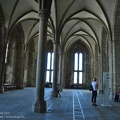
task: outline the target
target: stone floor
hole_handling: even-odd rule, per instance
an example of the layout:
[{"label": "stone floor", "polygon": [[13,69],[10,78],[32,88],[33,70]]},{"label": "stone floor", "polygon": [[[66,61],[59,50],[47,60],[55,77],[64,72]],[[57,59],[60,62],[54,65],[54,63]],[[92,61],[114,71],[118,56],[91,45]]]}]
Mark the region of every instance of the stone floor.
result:
[{"label": "stone floor", "polygon": [[32,106],[35,101],[35,88],[26,88],[23,90],[16,90],[8,91],[2,94],[0,94],[0,119],[5,120],[120,120],[120,103],[112,102],[114,101],[109,101],[109,105],[107,106],[103,106],[103,96],[102,94],[98,94],[97,101],[98,106],[92,106],[91,103],[91,92],[88,90],[84,90],[78,89],[80,90],[71,89],[73,90],[68,89],[64,89],[63,92],[61,92],[62,97],[54,98],[50,97],[51,89],[52,88],[45,88],[45,98],[47,105],[47,109],[46,113],[36,113],[32,112]]}]

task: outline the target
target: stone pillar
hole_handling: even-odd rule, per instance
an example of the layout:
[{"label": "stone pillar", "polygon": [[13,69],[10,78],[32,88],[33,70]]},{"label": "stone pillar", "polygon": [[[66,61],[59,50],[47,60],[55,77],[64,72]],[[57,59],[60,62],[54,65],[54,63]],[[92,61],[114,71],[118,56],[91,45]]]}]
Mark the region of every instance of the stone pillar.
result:
[{"label": "stone pillar", "polygon": [[[65,55],[63,53],[62,58],[62,64],[61,77],[61,84],[64,89],[65,87],[65,79],[64,81],[65,77]],[[73,80],[73,79],[72,78],[72,80]]]},{"label": "stone pillar", "polygon": [[113,91],[115,94],[117,90],[119,85],[120,85],[120,61],[119,63],[120,57],[120,40],[119,39],[114,41],[113,42]]},{"label": "stone pillar", "polygon": [[61,82],[62,84],[61,80],[62,70],[62,52],[60,50],[59,55],[59,73],[58,77],[59,75],[58,82],[60,85],[60,89],[61,87],[60,91],[64,90],[62,89],[62,85]]},{"label": "stone pillar", "polygon": [[114,63],[112,65],[113,67],[111,71],[111,75],[112,77],[111,76],[112,83],[111,81],[112,85],[112,89],[113,93],[114,96],[116,92],[118,88],[118,87],[120,84],[120,9],[119,11],[120,4],[119,6],[120,2],[120,1],[117,2],[118,6],[115,7],[117,7],[115,15],[115,20],[113,33],[112,44],[113,51],[112,52],[113,54],[111,58],[113,60],[110,60]]},{"label": "stone pillar", "polygon": [[27,85],[28,87],[32,87],[36,84],[33,83],[35,83],[34,76],[34,52],[30,50],[32,49],[29,48],[28,62],[28,66],[27,71],[28,69],[27,74],[28,72],[27,77]]},{"label": "stone pillar", "polygon": [[[16,42],[15,49],[16,47],[15,52],[15,57],[14,72],[14,76],[13,80],[16,86],[16,89],[23,89],[24,87],[23,83],[24,75],[24,44],[20,43],[21,42]],[[18,41],[22,40],[22,37],[19,36]]]},{"label": "stone pillar", "polygon": [[103,80],[103,74],[104,72],[108,72],[109,71],[109,67],[108,60],[109,60],[108,53],[108,35],[105,29],[103,27],[102,31],[102,35],[101,48],[101,55],[99,59],[101,62],[100,66],[101,64],[100,68],[101,66],[101,71],[100,72],[101,74],[99,78],[101,78],[99,81],[99,87],[100,85],[99,89],[100,91],[98,92],[103,93],[104,93],[103,86],[104,86],[103,83],[104,85]]},{"label": "stone pillar", "polygon": [[91,58],[91,82],[93,80],[94,76],[94,54]]},{"label": "stone pillar", "polygon": [[44,99],[44,84],[45,80],[46,66],[46,47],[47,31],[47,23],[49,15],[50,14],[49,11],[48,11],[44,9],[40,9],[39,12],[39,16],[40,20],[39,25],[39,32],[38,47],[37,63],[36,78],[36,93],[35,102],[33,106],[33,111],[35,112],[42,113],[46,112],[46,101]]},{"label": "stone pillar", "polygon": [[36,53],[34,51],[33,54],[34,52],[33,57],[33,86],[36,86],[36,64],[37,62],[36,57]]},{"label": "stone pillar", "polygon": [[104,82],[103,87],[103,91],[104,89],[103,96],[103,106],[109,106],[109,73],[107,72],[103,72],[103,84]]},{"label": "stone pillar", "polygon": [[5,33],[4,20],[3,21],[1,17],[0,21],[1,19],[0,24],[0,93],[3,93],[4,91],[3,82],[4,84],[4,79],[5,65],[5,58],[6,44],[5,37]]},{"label": "stone pillar", "polygon": [[95,50],[94,63],[94,77],[99,78],[98,73],[99,75],[98,70],[98,54],[99,52],[97,44],[95,44]]},{"label": "stone pillar", "polygon": [[23,82],[25,88],[27,85],[28,73],[28,51],[25,52],[25,56],[24,69],[24,77]]},{"label": "stone pillar", "polygon": [[102,46],[101,44],[102,48],[102,52],[101,50],[102,54],[102,71],[104,72],[108,72],[109,67],[108,64],[108,43],[107,34],[104,28],[103,27],[102,34]]},{"label": "stone pillar", "polygon": [[99,68],[99,83],[98,81],[99,87],[99,93],[101,93],[102,95],[103,91],[103,80],[102,67],[102,56],[100,52],[98,56],[99,60],[99,64],[98,62]]},{"label": "stone pillar", "polygon": [[86,85],[86,87],[90,88],[89,87],[89,86],[91,83],[92,79],[91,78],[91,73],[90,75],[91,71],[91,65],[90,67],[91,64],[90,53],[86,53],[85,58],[86,56],[85,61],[85,71],[84,72],[86,73],[85,76],[84,80],[85,79],[84,81]]},{"label": "stone pillar", "polygon": [[58,66],[57,64],[58,62],[58,43],[56,42],[54,42],[54,59],[53,72],[53,78],[52,91],[52,97],[58,97],[57,88],[57,80],[58,68],[57,70]]},{"label": "stone pillar", "polygon": [[120,8],[119,10],[120,6],[120,1],[118,1],[115,15],[115,20],[113,33],[112,42],[112,46],[113,50],[112,52],[113,54],[111,58],[112,59],[111,61],[113,62],[112,66],[114,67],[112,68],[111,69],[111,76],[112,76],[111,78],[112,82],[111,80],[112,86],[112,90],[114,97],[116,92],[118,88],[118,87],[120,84],[120,61],[119,63],[120,59]]},{"label": "stone pillar", "polygon": [[113,58],[114,60],[113,55],[113,42],[111,41],[109,41],[109,67],[110,65],[109,70],[110,82],[109,80],[110,88],[110,99],[113,100],[114,98],[114,94],[113,87],[114,89],[113,82],[114,81],[113,74],[114,69],[113,64]]}]

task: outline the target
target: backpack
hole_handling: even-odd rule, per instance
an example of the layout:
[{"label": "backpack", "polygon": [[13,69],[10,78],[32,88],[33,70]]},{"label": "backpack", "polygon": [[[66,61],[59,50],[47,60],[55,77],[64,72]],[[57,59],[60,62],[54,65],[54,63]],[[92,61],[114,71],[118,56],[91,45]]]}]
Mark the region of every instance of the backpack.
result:
[{"label": "backpack", "polygon": [[93,88],[92,83],[89,88],[89,91],[93,91]]}]

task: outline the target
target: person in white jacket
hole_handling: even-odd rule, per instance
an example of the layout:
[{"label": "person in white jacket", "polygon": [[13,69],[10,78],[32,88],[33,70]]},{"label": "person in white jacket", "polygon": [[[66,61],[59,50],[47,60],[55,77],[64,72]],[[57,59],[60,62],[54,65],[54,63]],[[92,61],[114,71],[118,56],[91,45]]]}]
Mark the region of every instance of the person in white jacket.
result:
[{"label": "person in white jacket", "polygon": [[97,106],[96,101],[97,96],[98,84],[96,81],[98,79],[94,78],[91,84],[92,84],[93,90],[92,91],[92,95],[91,102],[92,100],[92,105]]}]

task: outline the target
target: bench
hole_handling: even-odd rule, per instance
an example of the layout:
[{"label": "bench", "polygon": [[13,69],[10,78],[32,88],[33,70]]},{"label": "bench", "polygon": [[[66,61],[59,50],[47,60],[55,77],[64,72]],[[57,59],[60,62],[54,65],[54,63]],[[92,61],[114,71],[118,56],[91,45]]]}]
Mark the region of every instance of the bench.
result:
[{"label": "bench", "polygon": [[71,83],[70,88],[75,89],[79,89],[83,88],[82,84],[72,84]]},{"label": "bench", "polygon": [[50,88],[52,87],[52,83],[50,82],[46,82],[45,85],[45,87]]},{"label": "bench", "polygon": [[12,90],[16,89],[16,85],[15,85],[12,83],[4,83],[4,89],[5,91]]}]

